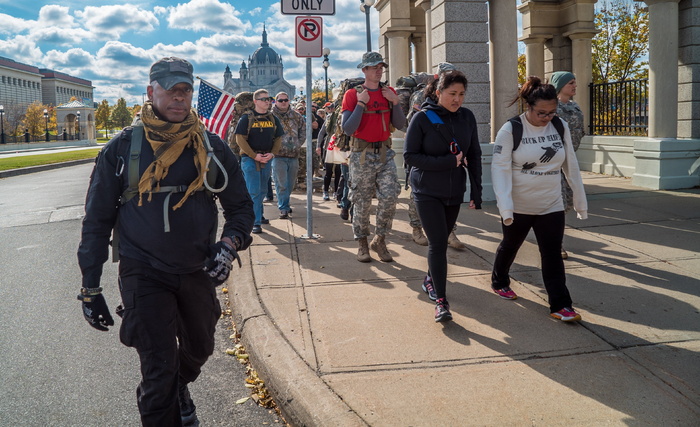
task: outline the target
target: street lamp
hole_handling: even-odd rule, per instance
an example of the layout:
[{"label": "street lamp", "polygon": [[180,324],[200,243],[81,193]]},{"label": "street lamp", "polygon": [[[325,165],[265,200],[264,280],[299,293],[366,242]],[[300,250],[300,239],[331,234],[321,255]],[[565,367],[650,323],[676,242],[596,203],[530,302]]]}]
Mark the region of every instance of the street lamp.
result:
[{"label": "street lamp", "polygon": [[4,106],[0,104],[0,143],[4,144],[6,143],[5,139],[4,128]]},{"label": "street lamp", "polygon": [[45,120],[46,125],[45,130],[45,138],[46,142],[49,142],[50,141],[48,128],[48,119],[49,117],[48,110],[44,108],[43,113]]},{"label": "street lamp", "polygon": [[81,114],[79,110],[77,113],[76,122],[77,120],[76,129],[77,139],[80,140],[80,118]]},{"label": "street lamp", "polygon": [[324,61],[323,59],[323,64],[325,80],[325,102],[328,102],[328,76],[327,78],[328,69],[329,65],[330,65],[328,57],[331,51],[329,48],[324,48],[323,51]]},{"label": "street lamp", "polygon": [[367,48],[367,52],[371,51],[371,45],[370,22],[370,17],[369,12],[370,8],[375,4],[375,0],[360,0],[360,10],[365,13],[366,17],[366,26]]}]

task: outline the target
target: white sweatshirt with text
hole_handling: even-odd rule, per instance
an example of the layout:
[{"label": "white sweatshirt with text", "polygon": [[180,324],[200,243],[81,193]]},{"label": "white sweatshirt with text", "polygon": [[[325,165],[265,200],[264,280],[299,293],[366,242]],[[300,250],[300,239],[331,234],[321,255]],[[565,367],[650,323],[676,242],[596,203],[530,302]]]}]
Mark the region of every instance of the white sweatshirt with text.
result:
[{"label": "white sweatshirt with text", "polygon": [[512,224],[513,213],[533,215],[541,215],[564,210],[561,194],[561,171],[563,170],[566,178],[573,191],[573,205],[579,219],[587,219],[587,202],[578,164],[572,145],[570,131],[566,122],[562,120],[565,130],[563,145],[555,126],[551,122],[544,126],[535,126],[530,124],[523,113],[520,117],[523,124],[523,136],[519,146],[514,153],[511,122],[506,122],[499,131],[496,137],[491,168],[493,186],[500,214],[506,225]]}]

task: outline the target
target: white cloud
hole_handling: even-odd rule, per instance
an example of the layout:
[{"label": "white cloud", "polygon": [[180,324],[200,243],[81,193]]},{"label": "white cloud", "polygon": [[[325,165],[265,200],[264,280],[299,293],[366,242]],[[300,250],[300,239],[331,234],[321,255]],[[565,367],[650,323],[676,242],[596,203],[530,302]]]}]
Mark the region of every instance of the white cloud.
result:
[{"label": "white cloud", "polygon": [[129,32],[144,33],[154,31],[159,24],[158,20],[154,13],[131,4],[123,5],[111,5],[98,7],[90,6],[86,7],[83,11],[76,11],[76,15],[82,22],[87,30],[103,38],[119,40],[121,33]]},{"label": "white cloud", "polygon": [[247,13],[252,16],[259,16],[262,10],[262,8],[261,7],[257,7],[253,9],[252,9]]},{"label": "white cloud", "polygon": [[38,25],[43,26],[52,26],[66,28],[71,28],[75,27],[74,17],[69,14],[69,8],[64,6],[54,5],[47,5],[40,8],[39,14]]},{"label": "white cloud", "polygon": [[30,37],[22,35],[20,35],[11,39],[5,40],[0,40],[0,56],[4,56],[29,65],[42,66],[43,62],[43,55],[41,51]]},{"label": "white cloud", "polygon": [[22,19],[18,18],[5,14],[0,13],[0,34],[15,34],[24,32],[30,29],[36,25],[36,22]]},{"label": "white cloud", "polygon": [[223,3],[218,0],[191,0],[190,2],[167,7],[169,14],[168,19],[169,27],[175,29],[181,29],[195,31],[220,32],[243,34],[250,28],[250,24],[242,21],[237,17],[241,14],[230,3]]},{"label": "white cloud", "polygon": [[32,38],[37,44],[44,43],[49,43],[57,45],[71,46],[85,42],[87,40],[93,40],[95,35],[83,29],[79,28],[68,29],[54,26],[49,27],[38,27],[31,30],[30,34]]},{"label": "white cloud", "polygon": [[80,48],[72,48],[65,52],[54,50],[46,51],[45,58],[45,67],[68,73],[72,73],[75,74],[75,69],[88,69],[94,67],[95,63],[94,57],[88,52]]},{"label": "white cloud", "polygon": [[156,59],[150,52],[142,48],[136,47],[130,44],[116,41],[110,41],[97,51],[95,58],[95,66],[92,71],[98,76],[105,77],[115,84],[120,83],[124,83],[143,82],[144,86],[148,84],[148,71],[151,65]]}]

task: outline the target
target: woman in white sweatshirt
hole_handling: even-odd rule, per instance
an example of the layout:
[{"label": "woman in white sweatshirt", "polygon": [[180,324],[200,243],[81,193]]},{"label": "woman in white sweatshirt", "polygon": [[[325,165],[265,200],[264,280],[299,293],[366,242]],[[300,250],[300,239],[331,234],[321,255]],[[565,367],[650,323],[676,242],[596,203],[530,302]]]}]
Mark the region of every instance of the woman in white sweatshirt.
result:
[{"label": "woman in white sweatshirt", "polygon": [[[582,317],[572,309],[572,301],[567,287],[563,261],[560,253],[565,225],[565,215],[561,192],[561,171],[563,170],[573,193],[573,203],[579,219],[587,219],[587,203],[578,165],[571,140],[571,135],[567,124],[556,116],[558,103],[556,90],[551,84],[543,84],[538,77],[531,76],[521,89],[513,103],[522,98],[528,109],[519,116],[521,126],[508,120],[498,132],[495,143],[491,170],[494,189],[502,222],[503,239],[497,249],[492,275],[492,288],[501,298],[513,300],[518,297],[510,287],[509,270],[530,229],[534,230],[541,256],[542,274],[549,301],[551,316],[564,321],[578,321]],[[512,134],[519,133],[514,126],[522,127],[522,138],[516,143]],[[563,142],[557,127],[563,130]],[[562,124],[553,125],[552,120]]]}]

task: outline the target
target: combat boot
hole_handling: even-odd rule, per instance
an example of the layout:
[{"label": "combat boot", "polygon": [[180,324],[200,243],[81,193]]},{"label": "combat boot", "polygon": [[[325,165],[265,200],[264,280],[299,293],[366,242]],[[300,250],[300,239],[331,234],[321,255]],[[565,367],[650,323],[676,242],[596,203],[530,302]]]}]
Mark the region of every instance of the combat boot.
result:
[{"label": "combat boot", "polygon": [[453,248],[458,250],[462,250],[466,249],[466,245],[459,240],[456,235],[454,231],[452,231],[449,236],[448,239],[448,245]]},{"label": "combat boot", "polygon": [[372,241],[370,246],[373,251],[377,252],[381,261],[386,262],[392,262],[393,259],[386,246],[385,241],[385,236],[376,235]]},{"label": "combat boot", "polygon": [[357,260],[360,262],[366,263],[371,261],[367,239],[366,237],[358,239],[359,247],[357,255]]},{"label": "combat boot", "polygon": [[421,227],[413,227],[412,238],[415,243],[422,246],[428,246],[428,241],[427,239],[424,235]]}]

